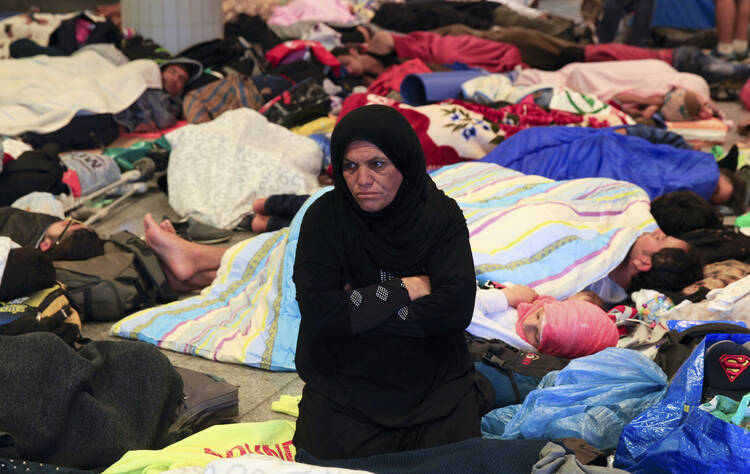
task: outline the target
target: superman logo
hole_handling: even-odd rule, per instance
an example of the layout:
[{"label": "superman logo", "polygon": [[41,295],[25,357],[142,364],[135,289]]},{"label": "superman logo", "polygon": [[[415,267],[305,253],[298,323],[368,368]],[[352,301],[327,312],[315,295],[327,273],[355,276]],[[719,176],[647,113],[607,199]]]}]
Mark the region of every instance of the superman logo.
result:
[{"label": "superman logo", "polygon": [[719,361],[721,366],[728,378],[730,382],[734,382],[750,365],[750,357],[743,355],[736,355],[726,354],[719,357]]}]

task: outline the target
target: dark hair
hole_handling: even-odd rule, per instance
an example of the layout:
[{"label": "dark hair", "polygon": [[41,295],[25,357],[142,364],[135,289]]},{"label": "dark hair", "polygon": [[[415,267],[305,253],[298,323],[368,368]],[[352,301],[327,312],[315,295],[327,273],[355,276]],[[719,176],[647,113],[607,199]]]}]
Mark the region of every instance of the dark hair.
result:
[{"label": "dark hair", "polygon": [[687,251],[676,248],[663,248],[651,256],[651,270],[644,272],[640,272],[633,276],[628,289],[629,293],[642,289],[651,289],[659,291],[678,291],[703,278],[703,264],[698,254],[693,246],[689,245]]},{"label": "dark hair", "polygon": [[733,188],[730,198],[726,205],[732,208],[734,212],[738,215],[744,214],[747,207],[747,184],[736,172],[725,168],[719,168],[720,175],[724,175],[731,181]]},{"label": "dark hair", "polygon": [[674,236],[697,229],[710,228],[720,229],[723,225],[721,217],[714,207],[695,192],[686,190],[670,192],[654,199],[651,204],[651,213],[659,226],[666,234]]},{"label": "dark hair", "polygon": [[45,253],[51,261],[63,260],[83,260],[104,254],[103,242],[96,233],[90,229],[85,228],[78,229],[63,238],[58,244]]}]

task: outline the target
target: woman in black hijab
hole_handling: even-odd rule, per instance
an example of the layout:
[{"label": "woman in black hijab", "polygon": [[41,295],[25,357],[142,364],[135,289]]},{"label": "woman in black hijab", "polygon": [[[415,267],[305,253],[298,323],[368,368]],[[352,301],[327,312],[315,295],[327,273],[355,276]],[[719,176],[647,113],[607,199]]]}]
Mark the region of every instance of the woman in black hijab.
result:
[{"label": "woman in black hijab", "polygon": [[438,190],[425,169],[425,161],[419,140],[405,118],[391,107],[371,105],[352,111],[337,124],[330,141],[335,188],[312,204],[302,222],[293,274],[301,315],[295,365],[306,384],[300,404],[294,445],[320,459],[343,459],[436,446],[479,436],[479,413],[474,386],[474,372],[462,333],[471,320],[476,286],[474,268],[465,219],[457,204]]}]

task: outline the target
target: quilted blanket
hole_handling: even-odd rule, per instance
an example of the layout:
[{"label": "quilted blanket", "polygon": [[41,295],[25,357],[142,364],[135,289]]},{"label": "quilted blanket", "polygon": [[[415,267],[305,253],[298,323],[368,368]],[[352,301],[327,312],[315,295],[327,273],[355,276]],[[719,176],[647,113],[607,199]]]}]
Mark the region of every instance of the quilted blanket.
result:
[{"label": "quilted blanket", "polygon": [[155,62],[143,59],[130,62],[120,66],[115,66],[101,55],[91,50],[86,50],[68,57],[51,57],[42,55],[23,59],[0,60],[0,134],[16,135],[29,131],[48,133],[58,130],[68,124],[79,111],[87,113],[116,113],[125,109],[135,102],[147,88],[161,88],[160,70]]},{"label": "quilted blanket", "polygon": [[172,148],[167,173],[170,204],[176,212],[217,227],[232,228],[250,211],[255,198],[284,193],[309,194],[319,188],[317,177],[322,166],[322,151],[314,140],[296,134],[281,126],[269,122],[262,114],[246,107],[225,112],[210,122],[188,125],[165,135]]},{"label": "quilted blanket", "polygon": [[[529,176],[488,163],[462,163],[439,169],[431,174],[437,185],[458,202],[467,219],[478,280],[510,281],[534,287],[539,293],[565,297],[604,277],[623,260],[637,236],[656,227],[649,211],[649,199],[641,189],[629,183],[600,178],[556,182],[539,176]],[[136,313],[116,323],[110,330],[113,335],[145,341],[169,349],[215,360],[239,363],[271,370],[294,370],[294,357],[299,321],[299,311],[291,278],[300,222],[306,208],[324,189],[307,201],[288,229],[260,235],[235,245],[225,254],[215,281],[199,295]]]}]

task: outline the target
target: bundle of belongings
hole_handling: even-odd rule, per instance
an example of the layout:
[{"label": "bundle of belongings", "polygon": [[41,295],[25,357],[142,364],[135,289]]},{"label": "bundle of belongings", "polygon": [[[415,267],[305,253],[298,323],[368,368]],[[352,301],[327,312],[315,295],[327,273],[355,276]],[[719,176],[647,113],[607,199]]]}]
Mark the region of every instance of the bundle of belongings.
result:
[{"label": "bundle of belongings", "polygon": [[[168,19],[180,47],[140,21],[168,13],[168,3],[122,2],[70,13],[0,12],[0,344],[4,410],[0,418],[0,469],[40,472],[457,472],[750,472],[750,280],[749,145],[736,137],[749,129],[727,102],[750,104],[750,67],[746,40],[724,43],[725,31],[677,28],[700,25],[715,5],[701,0],[700,14],[676,2],[585,0],[563,16],[544,1],[215,0],[187,6]],[[248,375],[273,381],[272,393],[244,393]],[[218,23],[196,37],[196,18]],[[668,20],[671,11],[684,11],[686,18]]]}]

